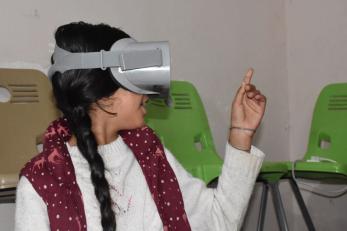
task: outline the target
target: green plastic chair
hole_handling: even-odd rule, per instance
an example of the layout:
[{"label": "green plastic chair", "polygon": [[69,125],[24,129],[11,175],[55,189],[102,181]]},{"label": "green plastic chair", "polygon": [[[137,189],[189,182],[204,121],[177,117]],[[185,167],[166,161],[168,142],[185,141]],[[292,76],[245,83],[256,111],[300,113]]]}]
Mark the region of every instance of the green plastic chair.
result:
[{"label": "green plastic chair", "polygon": [[[309,162],[297,162],[295,170],[295,175],[298,177],[302,177],[312,179],[338,179],[347,180],[347,108],[347,83],[329,84],[322,90],[315,106],[307,151],[304,157],[304,160],[308,160],[315,156],[336,161],[336,163],[322,162],[315,163]],[[293,165],[289,164],[287,168],[291,169]]]},{"label": "green plastic chair", "polygon": [[172,81],[170,90],[171,104],[169,108],[163,100],[154,98],[149,100],[147,104],[147,108],[146,123],[156,132],[163,143],[175,156],[185,169],[194,176],[202,179],[205,183],[209,183],[220,175],[222,165],[222,161],[216,151],[204,108],[198,93],[194,86],[190,83],[186,81]]},{"label": "green plastic chair", "polygon": [[[341,183],[345,184],[347,180],[347,144],[346,140],[347,136],[347,83],[329,84],[323,88],[316,102],[313,115],[307,150],[302,161],[296,162],[294,171],[296,178],[300,178],[320,180],[336,180]],[[276,163],[265,163],[262,168],[259,176],[259,180],[265,182],[265,186],[263,190],[263,198],[267,195],[266,185],[277,184],[281,178],[288,178],[296,198],[304,217],[307,227],[311,230],[315,230],[314,226],[296,182],[292,179],[293,162],[278,162]],[[276,210],[280,223],[281,230],[289,230],[285,218],[283,207],[280,200]],[[261,205],[261,210],[258,225],[262,227],[257,230],[262,230],[263,221],[265,213],[265,209]],[[322,159],[327,159],[335,161],[335,163],[325,161],[317,162],[306,162],[317,156]],[[266,198],[264,202],[262,198],[262,205],[266,206]],[[282,168],[283,172],[278,170]]]}]

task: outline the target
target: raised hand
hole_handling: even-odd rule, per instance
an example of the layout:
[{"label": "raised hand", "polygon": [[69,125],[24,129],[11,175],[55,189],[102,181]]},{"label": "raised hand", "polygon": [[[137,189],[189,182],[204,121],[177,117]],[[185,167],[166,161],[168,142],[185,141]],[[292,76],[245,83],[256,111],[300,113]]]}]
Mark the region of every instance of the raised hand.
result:
[{"label": "raised hand", "polygon": [[236,148],[247,151],[249,151],[251,146],[253,136],[261,121],[263,117],[265,111],[266,103],[266,98],[255,86],[251,84],[251,80],[253,75],[253,69],[249,69],[246,74],[240,87],[237,92],[235,96],[232,104],[231,117],[231,124],[229,138],[229,143]]}]

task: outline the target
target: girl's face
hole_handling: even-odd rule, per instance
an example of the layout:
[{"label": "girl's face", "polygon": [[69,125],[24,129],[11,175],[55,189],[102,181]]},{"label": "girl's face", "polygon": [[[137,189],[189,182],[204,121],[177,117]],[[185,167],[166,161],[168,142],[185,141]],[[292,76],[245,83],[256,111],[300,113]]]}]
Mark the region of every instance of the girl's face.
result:
[{"label": "girl's face", "polygon": [[132,129],[143,127],[145,125],[144,118],[146,113],[145,104],[148,99],[147,95],[143,95],[131,92],[120,87],[113,95],[106,99],[100,101],[99,104],[102,108],[108,111],[113,113],[117,113],[117,116],[104,115],[109,118],[108,124],[112,127],[114,126],[115,130],[119,130]]},{"label": "girl's face", "polygon": [[144,117],[146,113],[145,104],[149,98],[145,95],[142,95],[135,93],[129,91],[122,88],[120,88],[115,92],[114,96],[118,98],[119,102],[117,113],[118,113],[118,120],[123,129],[133,129],[145,126]]}]

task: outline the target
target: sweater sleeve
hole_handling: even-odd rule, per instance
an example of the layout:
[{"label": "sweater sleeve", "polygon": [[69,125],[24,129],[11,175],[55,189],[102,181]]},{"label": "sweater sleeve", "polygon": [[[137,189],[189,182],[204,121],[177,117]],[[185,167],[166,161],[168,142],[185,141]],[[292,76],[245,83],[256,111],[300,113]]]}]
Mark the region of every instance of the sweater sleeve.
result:
[{"label": "sweater sleeve", "polygon": [[15,221],[15,231],[29,231],[33,230],[38,231],[50,231],[49,220],[47,210],[47,208],[44,202],[34,189],[31,184],[26,177],[21,177],[17,186],[16,198]]},{"label": "sweater sleeve", "polygon": [[229,231],[240,230],[251,194],[264,157],[264,154],[258,149],[254,147],[251,148],[251,154],[238,150],[227,144],[226,147],[226,152],[221,174],[219,178],[218,187],[215,189],[207,188],[202,180],[193,177],[182,167],[169,150],[165,150],[169,162],[175,172],[177,178],[182,192],[185,208],[192,230],[208,230]]}]

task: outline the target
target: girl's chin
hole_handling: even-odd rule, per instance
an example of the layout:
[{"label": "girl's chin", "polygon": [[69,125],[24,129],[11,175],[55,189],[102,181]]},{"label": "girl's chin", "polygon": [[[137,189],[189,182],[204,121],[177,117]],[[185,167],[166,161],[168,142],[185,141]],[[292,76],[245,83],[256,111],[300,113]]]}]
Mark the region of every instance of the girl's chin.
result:
[{"label": "girl's chin", "polygon": [[137,126],[136,126],[132,129],[138,129],[143,127],[147,125],[146,124],[144,120],[144,119],[138,123]]}]

